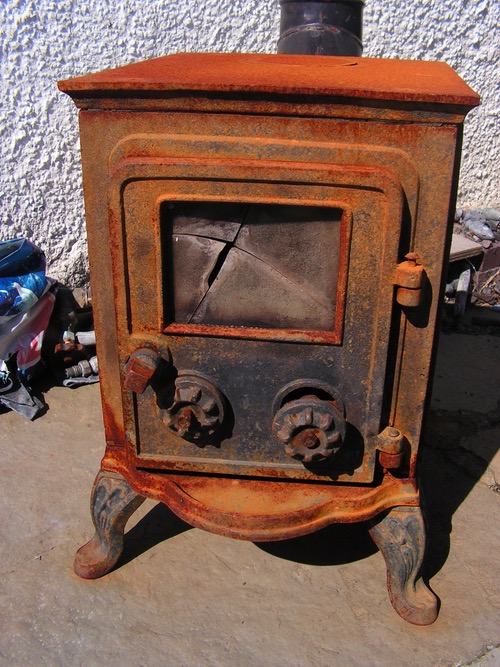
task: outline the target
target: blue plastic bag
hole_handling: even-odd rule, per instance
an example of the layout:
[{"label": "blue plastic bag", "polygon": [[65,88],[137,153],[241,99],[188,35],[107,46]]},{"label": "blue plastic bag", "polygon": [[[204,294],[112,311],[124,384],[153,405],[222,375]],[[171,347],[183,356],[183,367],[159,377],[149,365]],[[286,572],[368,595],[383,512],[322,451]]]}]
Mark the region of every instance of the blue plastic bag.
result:
[{"label": "blue plastic bag", "polygon": [[26,239],[16,239],[0,243],[0,402],[31,420],[43,409],[43,404],[31,395],[24,383],[36,375],[36,368],[40,366],[41,347],[45,330],[48,324],[55,300],[54,294],[49,290],[55,283],[45,275],[45,256],[42,250]]}]

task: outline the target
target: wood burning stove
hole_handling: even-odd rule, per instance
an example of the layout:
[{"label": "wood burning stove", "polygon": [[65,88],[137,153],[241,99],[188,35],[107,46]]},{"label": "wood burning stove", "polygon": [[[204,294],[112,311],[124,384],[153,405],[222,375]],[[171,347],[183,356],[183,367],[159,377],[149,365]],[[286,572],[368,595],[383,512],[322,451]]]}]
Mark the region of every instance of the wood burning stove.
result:
[{"label": "wood burning stove", "polygon": [[436,599],[419,577],[426,539],[417,480],[417,457],[431,369],[444,266],[450,236],[463,118],[479,99],[447,65],[440,63],[287,55],[179,54],[59,83],[79,107],[86,212],[107,447],[90,501],[97,534],[76,555],[75,570],[81,577],[96,578],[110,571],[121,553],[125,522],[146,496],[161,501],[191,525],[231,537],[261,541],[280,540],[309,533],[334,522],[371,521],[370,533],[387,561],[389,594],[396,611],[410,622],[427,625],[437,617]]}]

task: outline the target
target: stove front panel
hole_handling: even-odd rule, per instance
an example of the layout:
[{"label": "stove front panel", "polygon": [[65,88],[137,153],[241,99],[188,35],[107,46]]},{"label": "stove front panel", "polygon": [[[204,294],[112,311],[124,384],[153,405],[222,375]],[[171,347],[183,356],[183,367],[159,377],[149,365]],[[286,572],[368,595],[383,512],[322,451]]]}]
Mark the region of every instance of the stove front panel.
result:
[{"label": "stove front panel", "polygon": [[[325,164],[318,162],[286,162],[286,146],[271,151],[272,160],[237,160],[214,153],[210,142],[199,141],[197,156],[184,157],[176,144],[176,155],[142,155],[133,137],[115,153],[110,194],[110,218],[117,244],[123,247],[126,305],[126,324],[119,333],[122,368],[137,349],[153,348],[162,356],[159,366],[144,393],[132,395],[123,388],[127,433],[135,465],[144,468],[365,483],[374,479],[376,437],[387,424],[391,392],[384,394],[385,375],[394,371],[395,358],[388,358],[394,300],[394,273],[398,258],[403,202],[400,180],[387,169],[370,166]],[[196,410],[172,412],[176,400],[179,405],[197,403]],[[300,431],[307,430],[297,450],[288,443]],[[307,457],[319,445],[332,455]],[[192,435],[204,419],[205,436]]]}]

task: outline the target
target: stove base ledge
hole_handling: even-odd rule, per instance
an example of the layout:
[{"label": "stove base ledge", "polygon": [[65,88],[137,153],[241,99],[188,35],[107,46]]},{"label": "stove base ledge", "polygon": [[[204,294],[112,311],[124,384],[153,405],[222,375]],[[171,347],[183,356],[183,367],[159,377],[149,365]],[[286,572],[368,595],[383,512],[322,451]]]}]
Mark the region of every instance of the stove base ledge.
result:
[{"label": "stove base ledge", "polygon": [[415,479],[398,479],[387,474],[380,485],[373,487],[338,485],[325,485],[239,478],[216,478],[155,473],[113,466],[110,471],[120,474],[137,494],[164,503],[180,518],[190,525],[222,536],[258,542],[277,541],[301,536],[317,531],[333,523],[351,523],[371,520],[383,512],[399,506],[419,506],[420,498]]}]

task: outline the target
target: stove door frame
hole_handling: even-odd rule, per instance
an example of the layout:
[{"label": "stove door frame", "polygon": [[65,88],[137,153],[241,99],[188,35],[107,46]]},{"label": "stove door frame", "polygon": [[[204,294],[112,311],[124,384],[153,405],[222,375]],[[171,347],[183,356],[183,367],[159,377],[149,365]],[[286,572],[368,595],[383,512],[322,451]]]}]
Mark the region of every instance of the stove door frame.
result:
[{"label": "stove door frame", "polygon": [[[234,453],[232,457],[179,455],[179,441],[176,454],[158,453],[143,445],[146,440],[164,441],[167,435],[155,433],[154,398],[150,387],[138,398],[122,387],[129,461],[136,468],[204,473],[231,474],[334,482],[371,483],[374,477],[378,434],[387,423],[388,408],[386,380],[389,340],[394,322],[394,271],[399,257],[404,194],[400,178],[386,168],[367,165],[324,164],[320,149],[316,157],[312,146],[309,162],[287,161],[287,142],[278,145],[281,159],[234,159],[231,143],[223,154],[225,143],[197,137],[193,148],[193,138],[135,135],[121,141],[112,152],[110,162],[109,215],[115,275],[126,275],[125,290],[117,292],[115,300],[121,365],[136,348],[143,346],[153,346],[167,358],[182,333],[189,341],[198,336],[205,346],[211,338],[222,338],[216,327],[201,327],[186,335],[186,327],[164,326],[162,273],[158,207],[164,199],[210,201],[236,201],[328,206],[343,209],[344,265],[349,254],[351,267],[340,275],[340,283],[345,283],[350,272],[351,287],[347,291],[345,309],[340,307],[333,332],[240,331],[228,338],[225,331],[222,337],[226,344],[233,338],[295,342],[313,348],[345,350],[345,357],[356,355],[356,338],[361,328],[355,324],[356,316],[369,318],[368,310],[360,311],[359,303],[370,302],[369,309],[377,313],[372,328],[372,343],[365,352],[366,363],[357,376],[370,378],[355,420],[356,429],[362,431],[364,453],[354,461],[348,458],[319,471],[308,469],[300,463],[277,458],[270,464],[261,453],[251,463]],[[379,224],[365,224],[365,233],[377,240],[367,248],[361,234],[360,211],[365,208],[366,216],[375,196],[379,199]],[[153,190],[146,196],[139,195],[133,215],[127,195],[135,187]],[[305,375],[299,367],[288,379]],[[368,149],[367,163],[373,162],[373,149]],[[346,370],[344,361],[344,372],[356,375],[353,364]],[[353,145],[346,147],[346,156],[353,155]],[[393,354],[389,364],[393,369],[397,361]],[[274,143],[267,152],[277,155]],[[353,215],[355,228],[351,239]],[[353,276],[358,287],[352,288]],[[156,147],[152,156],[150,146]],[[145,402],[151,406],[144,411]],[[336,152],[342,154],[337,144]]]}]

